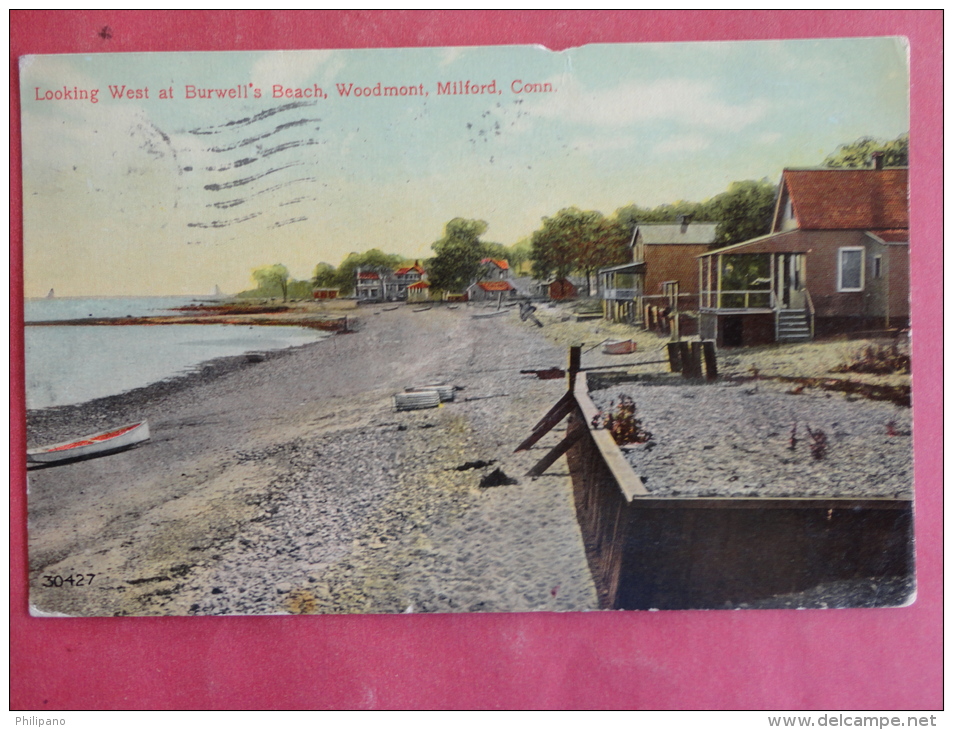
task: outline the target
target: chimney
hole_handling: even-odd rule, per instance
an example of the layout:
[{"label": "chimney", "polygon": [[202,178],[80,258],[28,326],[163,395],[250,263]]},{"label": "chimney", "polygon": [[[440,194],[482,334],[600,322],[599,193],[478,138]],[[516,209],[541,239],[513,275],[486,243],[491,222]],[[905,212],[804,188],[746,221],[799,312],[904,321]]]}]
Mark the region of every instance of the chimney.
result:
[{"label": "chimney", "polygon": [[676,221],[680,227],[680,231],[683,235],[687,231],[690,221],[690,216],[682,214],[676,216]]},{"label": "chimney", "polygon": [[884,170],[884,152],[880,151],[872,152],[873,169],[878,170]]}]

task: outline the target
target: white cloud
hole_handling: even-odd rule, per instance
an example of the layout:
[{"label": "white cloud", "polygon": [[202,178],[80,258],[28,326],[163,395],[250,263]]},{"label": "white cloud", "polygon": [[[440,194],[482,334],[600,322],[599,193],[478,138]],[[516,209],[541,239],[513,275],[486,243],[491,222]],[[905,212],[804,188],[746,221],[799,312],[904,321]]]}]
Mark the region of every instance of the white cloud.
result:
[{"label": "white cloud", "polygon": [[691,152],[697,152],[708,148],[711,144],[711,140],[703,135],[695,134],[683,134],[670,137],[657,144],[654,148],[655,154],[675,154]]},{"label": "white cloud", "polygon": [[668,122],[728,132],[737,132],[764,117],[768,110],[767,102],[759,99],[743,103],[731,103],[720,98],[715,83],[685,79],[667,79],[649,82],[630,82],[608,89],[589,91],[578,87],[565,77],[551,80],[558,91],[532,110],[537,114],[549,117],[558,117],[577,123],[617,127],[646,122]]},{"label": "white cloud", "polygon": [[272,52],[263,56],[253,65],[250,76],[251,81],[261,88],[269,88],[274,84],[281,84],[285,86],[296,87],[307,85],[328,77],[328,67],[332,66],[336,55],[334,51],[311,51],[305,52],[286,51],[282,52]]}]

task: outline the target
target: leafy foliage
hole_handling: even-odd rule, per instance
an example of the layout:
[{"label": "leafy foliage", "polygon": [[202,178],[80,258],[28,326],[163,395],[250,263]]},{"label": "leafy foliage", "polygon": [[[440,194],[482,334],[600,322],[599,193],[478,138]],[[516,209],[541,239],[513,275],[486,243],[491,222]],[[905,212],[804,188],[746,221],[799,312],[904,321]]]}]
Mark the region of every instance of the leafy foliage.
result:
[{"label": "leafy foliage", "polygon": [[598,268],[626,262],[628,255],[628,232],[623,224],[616,218],[608,219],[597,211],[583,211],[573,207],[560,210],[554,217],[543,217],[543,226],[532,235],[533,276],[541,280],[553,275],[557,278],[563,278],[575,271],[586,273],[587,281]]},{"label": "leafy foliage", "polygon": [[617,444],[645,443],[652,439],[652,434],[644,428],[641,420],[636,415],[637,410],[633,399],[625,394],[620,396],[618,404],[612,401],[608,413],[599,412],[593,419],[592,425],[597,428],[601,427],[609,431]]},{"label": "leafy foliage", "polygon": [[718,222],[713,248],[718,248],[751,239],[769,233],[777,191],[776,187],[766,179],[758,181],[749,180],[732,182],[727,191],[713,198],[709,203],[711,220]]},{"label": "leafy foliage", "polygon": [[334,288],[338,286],[337,277],[337,273],[335,267],[327,263],[322,262],[316,266],[311,279],[314,287],[319,288]]},{"label": "leafy foliage", "polygon": [[289,270],[281,263],[257,268],[252,271],[252,277],[257,284],[260,291],[264,292],[266,296],[275,295],[280,292],[284,300],[287,301],[288,295],[288,288]]},{"label": "leafy foliage", "polygon": [[840,145],[837,150],[826,158],[823,163],[826,167],[835,168],[866,168],[871,166],[872,157],[875,152],[882,152],[884,156],[883,161],[885,167],[904,167],[909,165],[909,133],[904,133],[893,140],[887,141],[870,137],[863,137],[852,143]]},{"label": "leafy foliage", "polygon": [[777,191],[775,186],[766,179],[758,181],[750,180],[732,182],[726,191],[704,202],[679,201],[649,209],[634,204],[617,209],[615,216],[630,233],[638,223],[658,223],[675,222],[680,215],[694,221],[719,223],[712,248],[718,248],[747,240],[765,234],[769,231]]},{"label": "leafy foliage", "polygon": [[452,292],[461,292],[475,280],[479,273],[481,259],[486,258],[496,244],[489,247],[479,238],[487,230],[488,225],[485,221],[459,218],[455,218],[446,224],[443,237],[434,242],[431,246],[436,255],[427,262],[427,268],[432,288]]}]

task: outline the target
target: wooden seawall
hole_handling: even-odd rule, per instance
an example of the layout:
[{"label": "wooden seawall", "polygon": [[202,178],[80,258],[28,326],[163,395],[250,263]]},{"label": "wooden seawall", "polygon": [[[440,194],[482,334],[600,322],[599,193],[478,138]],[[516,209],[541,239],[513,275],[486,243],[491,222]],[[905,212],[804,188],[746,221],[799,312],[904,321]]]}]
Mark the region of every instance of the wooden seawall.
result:
[{"label": "wooden seawall", "polygon": [[567,434],[567,457],[574,487],[577,515],[603,609],[654,609],[719,608],[777,595],[802,591],[831,581],[913,576],[913,530],[912,499],[781,498],[657,498],[650,495],[606,430],[592,426],[598,411],[589,396],[586,374],[581,371],[572,383],[572,408]]}]

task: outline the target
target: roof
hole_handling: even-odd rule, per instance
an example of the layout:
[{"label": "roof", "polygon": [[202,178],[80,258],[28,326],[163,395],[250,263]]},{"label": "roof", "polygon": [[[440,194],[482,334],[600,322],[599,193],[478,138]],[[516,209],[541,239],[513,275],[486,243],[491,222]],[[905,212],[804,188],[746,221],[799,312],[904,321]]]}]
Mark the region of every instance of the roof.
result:
[{"label": "roof", "polygon": [[909,242],[909,229],[889,229],[887,230],[876,230],[868,231],[868,233],[875,236],[880,240],[886,243],[904,243]]},{"label": "roof", "polygon": [[749,240],[710,251],[694,257],[698,259],[734,252],[740,249],[756,244],[764,242],[769,239],[777,239],[786,236],[791,236],[799,232],[797,228],[791,230],[766,234]]},{"label": "roof", "polygon": [[397,269],[395,273],[397,275],[403,275],[411,271],[416,271],[422,275],[426,272],[419,264],[418,262],[415,262],[414,265]]},{"label": "roof", "polygon": [[827,169],[799,170],[785,169],[782,176],[782,188],[787,190],[792,201],[795,216],[801,229],[905,229],[909,227],[908,197],[908,168],[878,169]]},{"label": "roof", "polygon": [[709,244],[714,242],[718,224],[713,222],[693,222],[685,225],[678,223],[648,224],[639,224],[638,231],[642,238],[643,243],[648,245],[671,244]]},{"label": "roof", "polygon": [[514,288],[509,282],[503,281],[484,281],[476,283],[476,285],[486,292],[499,292],[513,290]]},{"label": "roof", "polygon": [[407,289],[409,290],[413,289],[414,290],[420,290],[431,287],[429,283],[425,281],[420,281],[415,283],[408,286]]},{"label": "roof", "polygon": [[481,260],[481,264],[485,264],[492,263],[502,270],[506,270],[510,268],[507,260],[498,260],[489,258],[485,258]]},{"label": "roof", "polygon": [[379,274],[375,272],[361,272],[357,275],[359,280],[379,280],[380,278]]},{"label": "roof", "polygon": [[598,274],[614,273],[638,273],[644,270],[646,266],[645,262],[636,262],[610,267],[600,268]]}]

